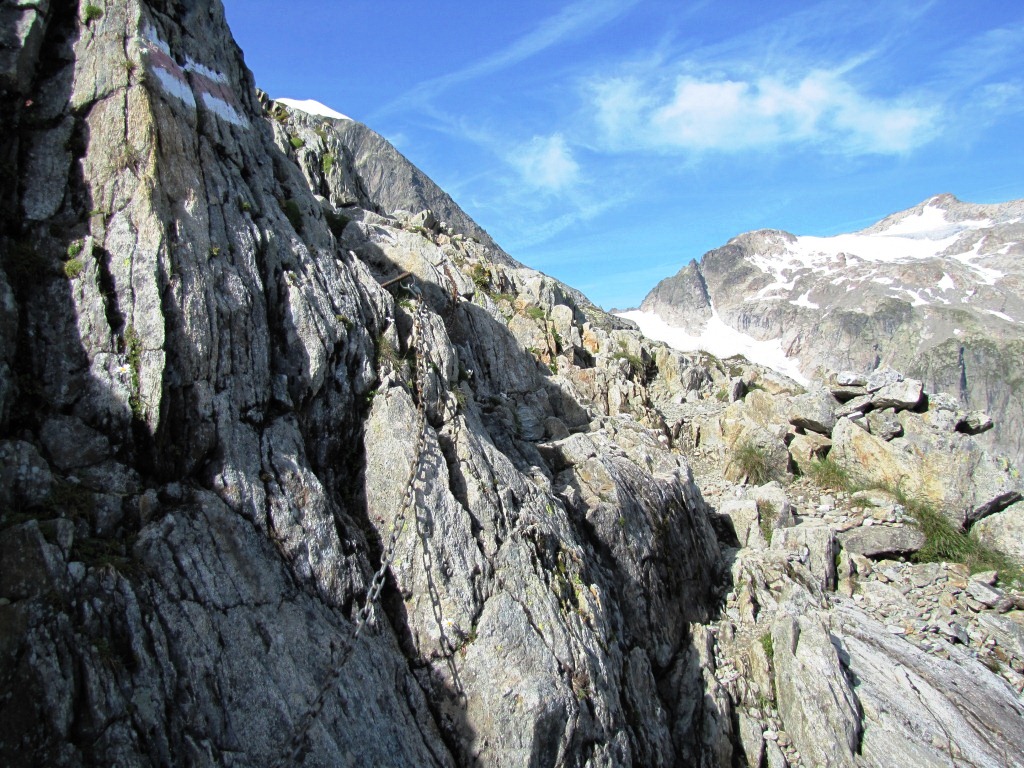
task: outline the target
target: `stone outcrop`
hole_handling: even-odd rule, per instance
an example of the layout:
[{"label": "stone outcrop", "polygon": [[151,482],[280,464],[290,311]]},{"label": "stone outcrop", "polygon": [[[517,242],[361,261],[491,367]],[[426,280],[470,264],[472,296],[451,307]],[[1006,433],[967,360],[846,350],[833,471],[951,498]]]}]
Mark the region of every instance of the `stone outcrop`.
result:
[{"label": "stone outcrop", "polygon": [[257,93],[216,1],[185,4],[125,0],[90,9],[42,3],[2,11],[17,33],[3,42],[3,172],[2,263],[0,275],[0,615],[0,760],[6,764],[256,764],[523,765],[672,765],[681,760],[712,765],[731,749],[728,713],[705,705],[706,621],[713,608],[719,545],[685,459],[672,452],[650,395],[656,357],[667,367],[661,385],[678,394],[709,387],[704,368],[643,340],[630,324],[601,312],[577,292],[510,259],[438,188],[367,127],[291,111]]}]

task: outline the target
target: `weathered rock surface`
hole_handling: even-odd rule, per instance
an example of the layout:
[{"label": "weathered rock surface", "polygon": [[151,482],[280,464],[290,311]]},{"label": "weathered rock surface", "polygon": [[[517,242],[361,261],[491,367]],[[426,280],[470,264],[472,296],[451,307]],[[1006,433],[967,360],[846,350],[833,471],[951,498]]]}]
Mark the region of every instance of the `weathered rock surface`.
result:
[{"label": "weathered rock surface", "polygon": [[908,555],[920,550],[926,543],[925,535],[915,528],[897,528],[877,526],[855,528],[840,535],[840,541],[845,551],[870,557]]},{"label": "weathered rock surface", "polygon": [[[732,753],[730,706],[707,664],[719,549],[704,502],[650,398],[658,360],[666,367],[658,385],[677,395],[711,388],[706,366],[643,340],[630,324],[603,313],[575,291],[512,260],[436,186],[368,127],[288,110],[256,92],[216,0],[182,4],[120,0],[89,12],[43,3],[1,11],[18,32],[0,41],[1,159],[5,178],[0,244],[0,759],[6,765],[160,764],[313,765],[717,765]],[[370,589],[383,587],[358,638],[354,634]]]},{"label": "weathered rock surface", "polygon": [[959,526],[976,521],[1021,499],[1020,482],[996,462],[970,437],[956,432],[944,433],[931,429],[918,418],[906,417],[900,419],[905,436],[886,441],[869,433],[845,419],[840,419],[832,435],[833,445],[828,457],[862,483],[889,488],[901,488],[905,493],[932,503]]},{"label": "weathered rock surface", "polygon": [[[2,6],[5,36],[0,42],[0,171],[18,182],[0,187],[0,758],[5,765],[268,765],[721,766],[744,760],[769,764],[911,764],[935,751],[936,727],[952,722],[947,750],[964,764],[1013,763],[1024,747],[1019,729],[1024,649],[1015,630],[1020,596],[995,573],[972,582],[957,568],[913,566],[836,549],[852,529],[910,530],[895,499],[814,493],[790,475],[790,457],[824,453],[837,404],[759,367],[670,350],[594,307],[579,293],[510,259],[436,186],[365,126],[292,111],[256,92],[216,1],[116,0],[95,13],[45,2]],[[899,414],[909,446],[923,428],[963,441],[972,423],[948,408],[942,428],[907,410]],[[753,471],[727,458],[745,445],[764,455],[775,482],[741,488],[720,475],[753,481]],[[690,462],[719,470],[702,493]],[[908,666],[908,682],[891,683],[894,663]],[[923,702],[906,693],[921,681],[930,686]],[[864,413],[879,408],[865,387]],[[921,728],[896,731],[908,717]]]},{"label": "weathered rock surface", "polygon": [[1024,503],[1018,502],[1003,510],[979,521],[972,527],[972,532],[988,545],[1024,561]]}]

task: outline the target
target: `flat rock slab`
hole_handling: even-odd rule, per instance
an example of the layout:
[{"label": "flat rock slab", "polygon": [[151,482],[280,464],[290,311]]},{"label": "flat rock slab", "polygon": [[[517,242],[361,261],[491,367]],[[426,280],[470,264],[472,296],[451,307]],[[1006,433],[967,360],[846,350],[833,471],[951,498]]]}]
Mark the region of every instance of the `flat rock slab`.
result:
[{"label": "flat rock slab", "polygon": [[919,530],[911,527],[898,528],[880,525],[855,528],[839,534],[838,539],[845,551],[870,557],[876,557],[884,555],[906,555],[919,551],[926,543],[925,535]]},{"label": "flat rock slab", "polygon": [[902,381],[885,385],[874,393],[872,400],[875,409],[880,410],[888,408],[893,408],[897,410],[915,409],[920,403],[924,394],[922,382],[912,379],[907,379]]},{"label": "flat rock slab", "polygon": [[795,397],[791,401],[789,415],[789,423],[797,427],[824,435],[830,435],[836,423],[835,411],[841,404],[828,392],[824,390],[817,390]]}]

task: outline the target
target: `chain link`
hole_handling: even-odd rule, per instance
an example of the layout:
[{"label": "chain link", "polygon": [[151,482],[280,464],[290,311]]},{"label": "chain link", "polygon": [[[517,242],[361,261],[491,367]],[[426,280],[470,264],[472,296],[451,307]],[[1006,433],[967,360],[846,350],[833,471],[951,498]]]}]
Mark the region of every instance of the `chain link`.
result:
[{"label": "chain link", "polygon": [[370,617],[373,605],[384,586],[387,571],[392,565],[397,552],[397,544],[405,525],[405,521],[408,511],[414,506],[416,480],[420,470],[422,453],[426,442],[426,393],[428,365],[422,350],[425,345],[421,342],[426,314],[426,303],[421,295],[413,319],[413,344],[416,351],[415,392],[417,399],[417,440],[402,502],[393,522],[390,537],[382,555],[380,568],[374,575],[364,604],[357,617],[355,634],[357,638]]},{"label": "chain link", "polygon": [[393,563],[397,552],[398,541],[405,526],[406,517],[415,504],[416,482],[421,469],[423,453],[427,438],[426,398],[429,366],[425,353],[424,329],[427,315],[427,304],[417,287],[413,284],[409,290],[416,296],[418,304],[413,314],[412,346],[415,351],[414,395],[416,399],[417,419],[417,439],[402,501],[395,517],[389,539],[382,553],[380,566],[373,576],[362,607],[358,613],[353,634],[345,639],[338,660],[334,663],[315,700],[304,714],[295,730],[287,748],[279,760],[273,763],[274,768],[283,768],[301,763],[305,753],[308,733],[319,716],[344,668],[351,657],[356,640],[365,626],[370,623],[374,605],[386,581],[386,573]]}]

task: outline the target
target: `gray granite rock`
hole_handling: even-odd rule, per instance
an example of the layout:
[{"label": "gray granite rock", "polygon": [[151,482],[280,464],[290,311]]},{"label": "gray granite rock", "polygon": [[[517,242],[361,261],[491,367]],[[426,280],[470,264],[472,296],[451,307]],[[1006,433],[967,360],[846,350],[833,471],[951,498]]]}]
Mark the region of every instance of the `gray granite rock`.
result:
[{"label": "gray granite rock", "polygon": [[924,534],[915,527],[895,527],[883,525],[876,525],[868,527],[857,527],[839,534],[839,541],[845,551],[869,557],[875,557],[913,554],[921,549],[927,543]]}]

